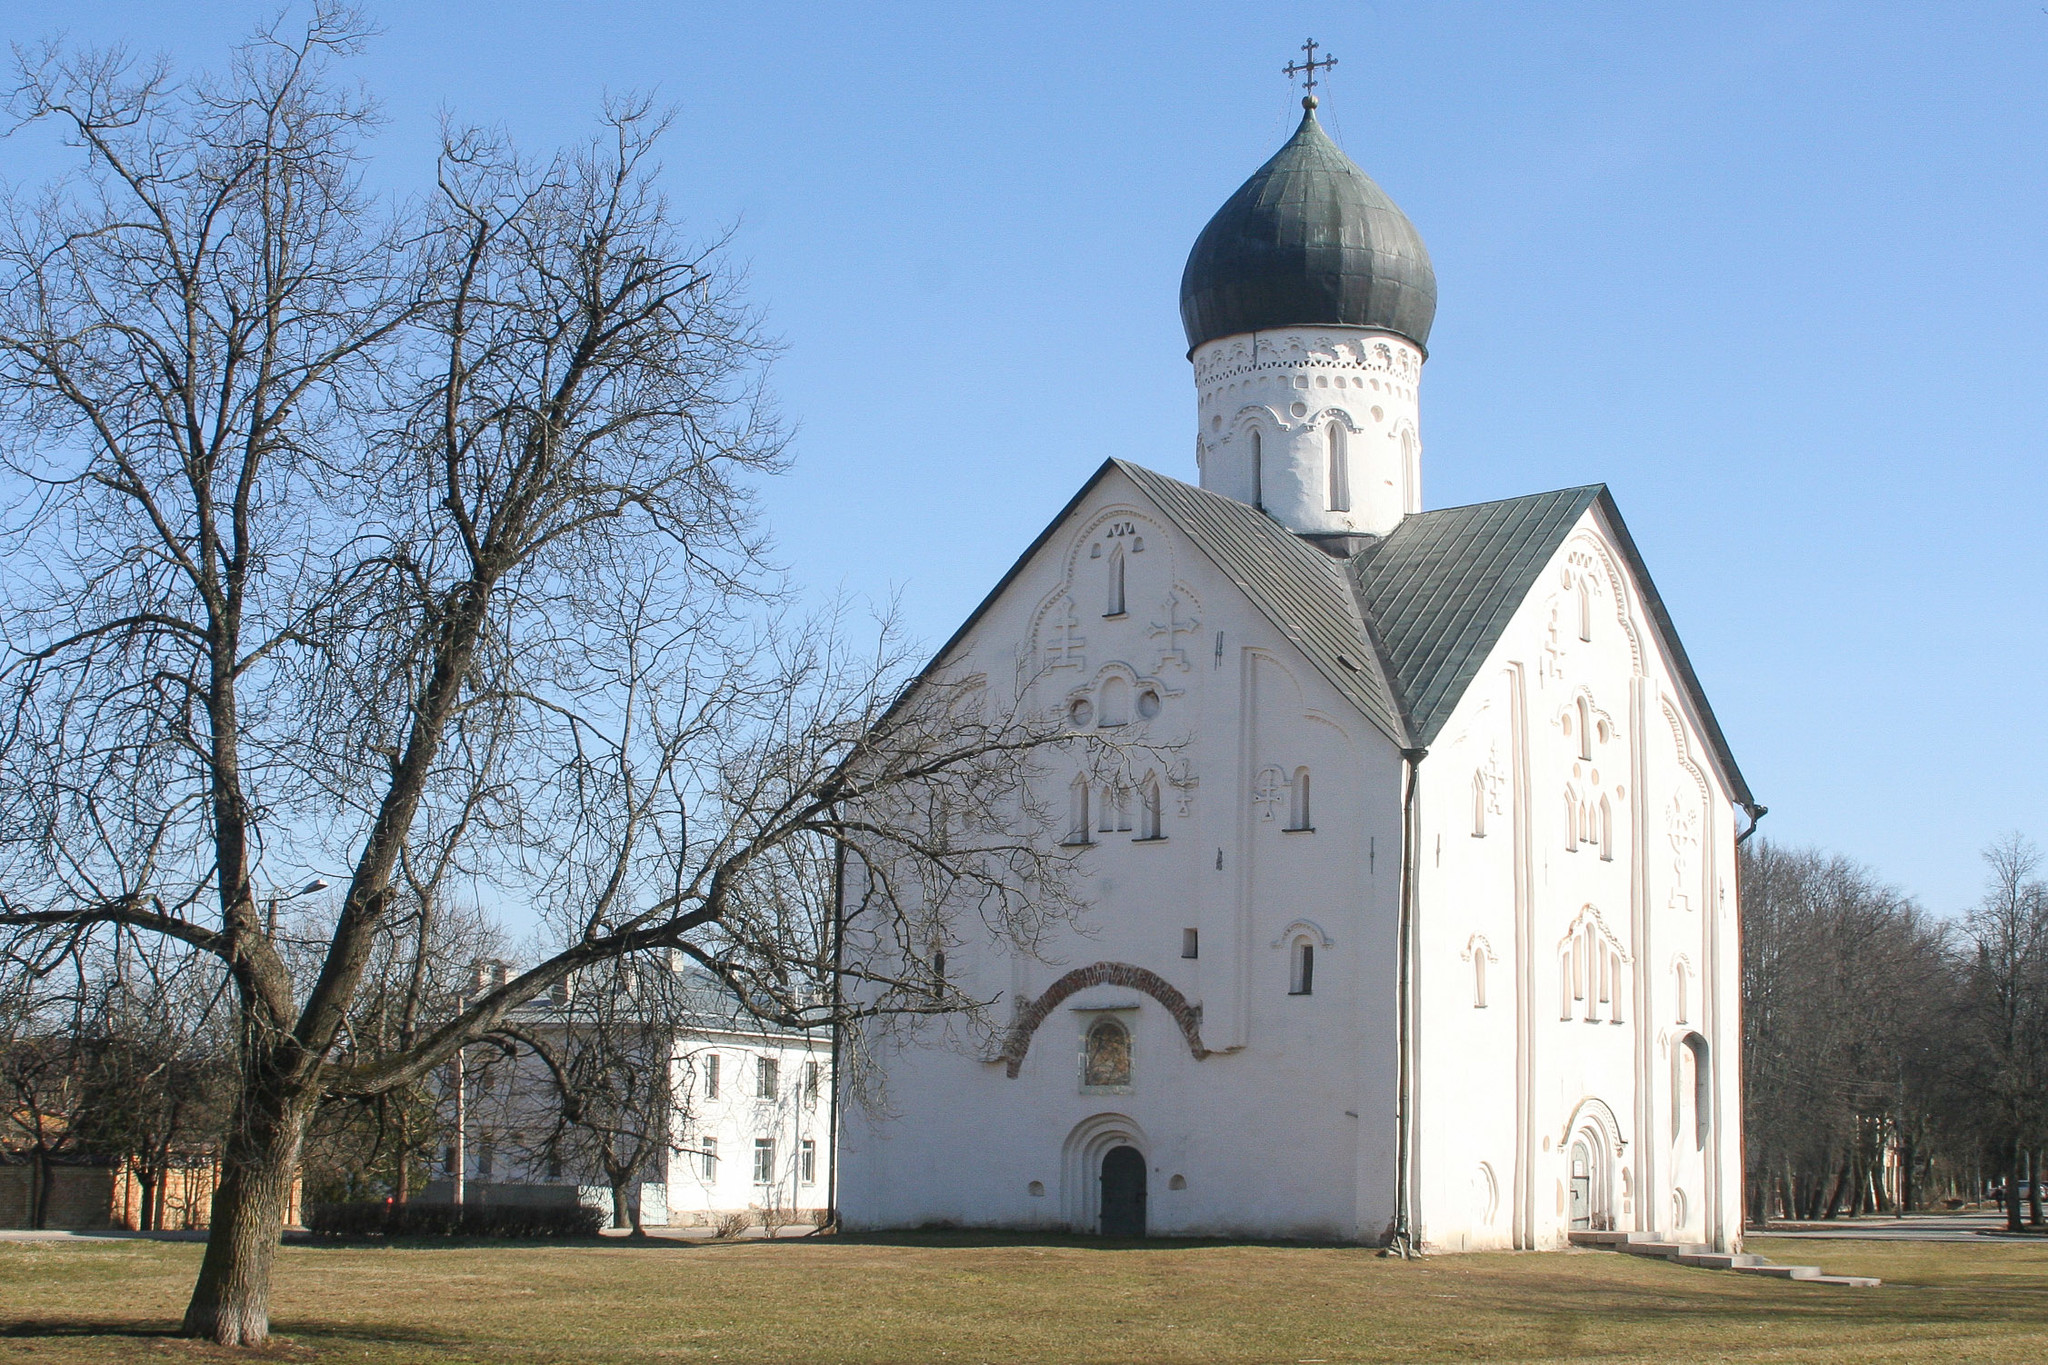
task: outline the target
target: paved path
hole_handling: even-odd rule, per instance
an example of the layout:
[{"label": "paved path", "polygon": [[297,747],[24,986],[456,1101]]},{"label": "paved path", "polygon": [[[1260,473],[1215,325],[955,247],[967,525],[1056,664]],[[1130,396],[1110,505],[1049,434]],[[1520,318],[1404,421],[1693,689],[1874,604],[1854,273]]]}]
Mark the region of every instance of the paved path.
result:
[{"label": "paved path", "polygon": [[2006,1233],[2004,1215],[1991,1212],[1974,1214],[1915,1214],[1902,1217],[1869,1217],[1818,1222],[1774,1222],[1766,1229],[1748,1228],[1749,1234],[1816,1239],[1892,1240],[1922,1242],[1980,1242],[1985,1240],[2048,1243],[2048,1231],[2016,1235]]}]

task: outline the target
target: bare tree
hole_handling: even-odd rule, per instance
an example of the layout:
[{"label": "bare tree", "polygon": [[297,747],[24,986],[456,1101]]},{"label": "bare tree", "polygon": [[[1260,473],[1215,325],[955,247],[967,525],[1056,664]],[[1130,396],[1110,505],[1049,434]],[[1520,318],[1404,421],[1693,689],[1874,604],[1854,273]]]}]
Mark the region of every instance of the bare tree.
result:
[{"label": "bare tree", "polygon": [[1985,1144],[2004,1178],[2008,1227],[2017,1231],[2023,1223],[2018,1193],[2022,1179],[2031,1173],[2036,1190],[2041,1179],[2036,1153],[2048,1128],[2048,885],[2041,880],[2042,854],[2030,840],[2015,832],[1992,843],[1983,854],[1989,873],[1983,898],[1965,920],[1955,1060],[1964,1090],[1973,1097]]},{"label": "bare tree", "polygon": [[[750,1009],[793,1024],[844,1017],[854,996],[836,989],[834,870],[850,858],[891,872],[868,882],[857,912],[914,964],[863,985],[858,1013],[939,1012],[972,1003],[929,989],[930,925],[964,904],[1021,941],[1064,907],[1059,864],[1032,825],[1031,755],[1061,736],[965,684],[927,683],[905,701],[900,654],[849,648],[835,625],[778,614],[754,519],[754,483],[785,465],[784,440],[761,386],[767,350],[723,250],[682,240],[650,159],[663,122],[637,103],[614,105],[592,144],[529,161],[489,134],[449,128],[433,195],[406,213],[385,212],[360,187],[371,107],[329,75],[365,30],[351,12],[323,4],[301,36],[259,33],[220,78],[183,81],[115,54],[43,52],[23,64],[16,117],[59,129],[79,153],[77,176],[7,205],[0,227],[0,425],[17,496],[8,533],[0,838],[13,962],[48,961],[105,932],[149,933],[220,964],[235,1016],[238,1075],[209,1241],[184,1329],[229,1345],[266,1340],[271,1264],[307,1125],[324,1102],[399,1094],[572,972],[627,955],[679,949],[731,985]],[[566,947],[447,1013],[380,1032],[359,1027],[362,987],[388,944],[425,963],[450,874],[577,919]],[[302,974],[269,908],[320,869],[334,873]],[[409,885],[406,860],[430,847],[439,872]]]},{"label": "bare tree", "polygon": [[1875,1211],[1888,1205],[1882,1168],[1891,1151],[1922,1130],[1931,1105],[1925,1060],[1945,1007],[1946,961],[1942,935],[1913,902],[1851,862],[1810,850],[1792,850],[1759,839],[1742,848],[1745,1132],[1750,1217],[1761,1224],[1775,1206],[1791,1217],[1834,1217],[1839,1212]]}]

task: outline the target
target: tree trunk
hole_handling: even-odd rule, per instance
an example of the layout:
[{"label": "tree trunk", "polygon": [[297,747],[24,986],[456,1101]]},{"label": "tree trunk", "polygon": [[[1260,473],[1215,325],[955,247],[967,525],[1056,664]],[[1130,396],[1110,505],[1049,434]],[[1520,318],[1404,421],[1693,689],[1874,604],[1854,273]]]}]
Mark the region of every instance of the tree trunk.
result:
[{"label": "tree trunk", "polygon": [[612,1226],[615,1230],[631,1227],[633,1221],[629,1206],[629,1201],[626,1184],[615,1178],[611,1182],[611,1189],[613,1209]]},{"label": "tree trunk", "polygon": [[158,1176],[147,1165],[139,1163],[135,1170],[135,1177],[140,1193],[140,1205],[135,1227],[140,1231],[156,1231]]},{"label": "tree trunk", "polygon": [[2007,1217],[2007,1230],[2019,1233],[2022,1229],[2021,1209],[2019,1191],[2020,1154],[2021,1148],[2020,1142],[2016,1139],[2002,1148],[2001,1157],[2005,1170],[2004,1188],[2005,1192],[2004,1204]]},{"label": "tree trunk", "polygon": [[252,1083],[241,1096],[212,1203],[211,1227],[197,1283],[183,1322],[183,1334],[230,1346],[261,1346],[269,1336],[268,1299],[272,1268],[297,1167],[305,1120],[304,1110],[268,1077]]},{"label": "tree trunk", "polygon": [[2038,1227],[2043,1224],[2043,1211],[2041,1193],[2041,1152],[2037,1148],[2031,1155],[2029,1200],[2031,1225]]},{"label": "tree trunk", "polygon": [[1828,1196],[1823,1216],[1823,1220],[1833,1220],[1840,1210],[1841,1200],[1845,1185],[1849,1182],[1853,1168],[1853,1156],[1845,1160],[1842,1168],[1837,1172],[1831,1192]]}]

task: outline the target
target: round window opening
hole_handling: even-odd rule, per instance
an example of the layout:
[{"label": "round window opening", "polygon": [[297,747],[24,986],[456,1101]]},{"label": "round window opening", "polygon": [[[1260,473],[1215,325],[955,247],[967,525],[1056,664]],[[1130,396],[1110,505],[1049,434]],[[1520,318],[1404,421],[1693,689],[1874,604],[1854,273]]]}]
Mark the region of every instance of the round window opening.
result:
[{"label": "round window opening", "polygon": [[1084,698],[1072,701],[1068,709],[1069,722],[1077,726],[1086,726],[1092,722],[1094,710],[1090,701]]},{"label": "round window opening", "polygon": [[1162,707],[1159,695],[1156,691],[1148,689],[1139,694],[1137,701],[1137,711],[1140,716],[1148,719],[1156,716]]}]

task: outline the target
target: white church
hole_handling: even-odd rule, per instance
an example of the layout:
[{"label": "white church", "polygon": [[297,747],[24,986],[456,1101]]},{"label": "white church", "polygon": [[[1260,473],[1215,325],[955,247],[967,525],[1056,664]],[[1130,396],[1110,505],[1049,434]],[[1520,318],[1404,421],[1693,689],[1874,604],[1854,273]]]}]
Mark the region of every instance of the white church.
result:
[{"label": "white church", "polygon": [[1574,1230],[1649,1230],[1730,1252],[1741,1240],[1737,837],[1759,814],[1613,498],[1600,484],[1425,511],[1418,397],[1436,299],[1432,263],[1410,220],[1323,132],[1309,96],[1298,131],[1219,210],[1193,245],[1179,296],[1197,393],[1197,485],[1110,458],[1042,533],[937,658],[946,674],[1020,679],[1028,705],[1172,761],[1108,784],[1076,765],[1064,797],[1091,907],[1084,922],[1031,954],[963,929],[948,972],[1009,1024],[988,1050],[930,1040],[880,1056],[887,1106],[846,1106],[841,1137],[839,1209],[849,1230],[927,1225],[1336,1240],[1442,1251],[1561,1247]]}]

